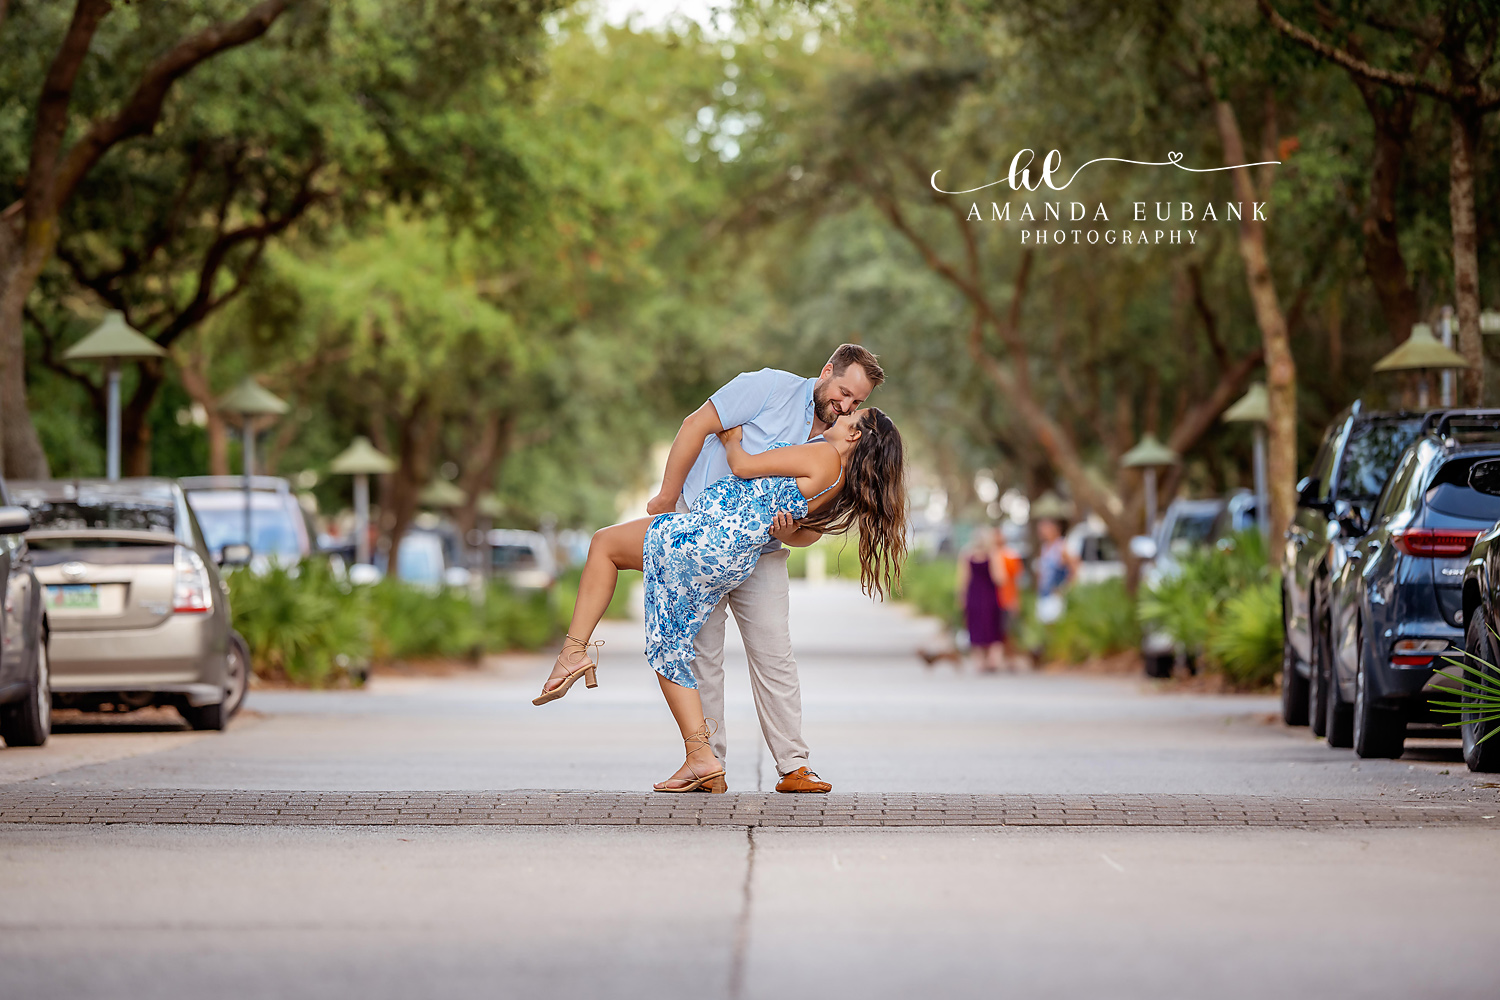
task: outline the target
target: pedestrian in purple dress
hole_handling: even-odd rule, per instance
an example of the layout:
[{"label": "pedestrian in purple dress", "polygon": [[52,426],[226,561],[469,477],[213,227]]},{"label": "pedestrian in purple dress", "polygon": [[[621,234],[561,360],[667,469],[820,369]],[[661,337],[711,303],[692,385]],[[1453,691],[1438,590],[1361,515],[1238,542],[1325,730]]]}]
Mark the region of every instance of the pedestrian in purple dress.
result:
[{"label": "pedestrian in purple dress", "polygon": [[1003,643],[1006,637],[1004,614],[1000,601],[999,583],[1005,579],[1005,566],[994,528],[982,527],[976,533],[970,545],[959,556],[957,589],[963,604],[970,645],[978,668],[984,672],[997,672],[1001,667],[1003,656]]}]

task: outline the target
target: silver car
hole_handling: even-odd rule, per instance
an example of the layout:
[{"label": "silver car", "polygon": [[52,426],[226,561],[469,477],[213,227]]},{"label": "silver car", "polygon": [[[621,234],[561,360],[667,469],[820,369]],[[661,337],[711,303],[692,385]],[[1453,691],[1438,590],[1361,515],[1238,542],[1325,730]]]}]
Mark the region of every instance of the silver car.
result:
[{"label": "silver car", "polygon": [[[12,501],[30,511],[31,529],[26,536],[44,596],[50,630],[50,659],[53,700],[56,707],[126,711],[154,704],[173,705],[194,729],[221,730],[242,705],[248,680],[248,650],[232,630],[226,587],[179,486],[171,480],[146,478],[118,481],[84,480],[11,483]],[[229,545],[226,557],[245,559],[244,546]]]}]

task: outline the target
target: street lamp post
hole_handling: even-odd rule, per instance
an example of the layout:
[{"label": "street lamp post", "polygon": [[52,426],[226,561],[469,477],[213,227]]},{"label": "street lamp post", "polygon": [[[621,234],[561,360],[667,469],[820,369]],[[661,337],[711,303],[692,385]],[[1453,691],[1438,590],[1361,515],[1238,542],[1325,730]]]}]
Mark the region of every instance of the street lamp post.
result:
[{"label": "street lamp post", "polygon": [[1269,404],[1267,391],[1263,383],[1254,383],[1243,397],[1225,411],[1221,419],[1227,422],[1251,423],[1253,427],[1253,477],[1256,502],[1256,521],[1263,538],[1269,540],[1269,522],[1265,427],[1269,419]]},{"label": "street lamp post", "polygon": [[254,468],[254,419],[259,416],[278,416],[288,412],[288,404],[259,385],[252,376],[246,376],[237,387],[219,401],[219,410],[241,416],[243,443],[244,540],[253,557],[251,485]]},{"label": "street lamp post", "polygon": [[112,482],[121,477],[121,440],[120,391],[121,365],[123,361],[165,356],[167,352],[159,345],[129,326],[120,311],[109,311],[98,327],[63,354],[63,359],[69,361],[85,360],[100,361],[105,365],[106,385],[106,478]]},{"label": "street lamp post", "polygon": [[1374,372],[1407,371],[1421,372],[1418,393],[1418,406],[1424,410],[1430,406],[1430,394],[1427,372],[1433,370],[1449,370],[1470,368],[1470,364],[1464,357],[1441,343],[1435,338],[1429,324],[1419,322],[1413,326],[1411,335],[1406,342],[1380,359],[1373,367]]},{"label": "street lamp post", "polygon": [[354,491],[356,564],[370,564],[372,559],[369,541],[369,475],[390,474],[396,467],[396,463],[373,446],[367,437],[360,435],[346,449],[332,460],[329,470],[336,474],[354,475]]},{"label": "street lamp post", "polygon": [[1178,453],[1162,443],[1152,433],[1145,433],[1138,443],[1121,457],[1121,465],[1128,468],[1141,468],[1143,472],[1146,508],[1146,535],[1154,536],[1157,512],[1157,469],[1174,465],[1180,459]]}]

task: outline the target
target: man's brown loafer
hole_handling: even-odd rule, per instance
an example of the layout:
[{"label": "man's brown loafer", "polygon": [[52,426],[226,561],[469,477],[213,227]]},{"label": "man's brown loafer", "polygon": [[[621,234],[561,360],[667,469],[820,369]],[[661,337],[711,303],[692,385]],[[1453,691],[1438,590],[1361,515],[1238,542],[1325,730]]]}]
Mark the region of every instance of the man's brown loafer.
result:
[{"label": "man's brown loafer", "polygon": [[789,793],[826,793],[831,791],[832,787],[830,783],[821,780],[818,775],[807,767],[802,767],[781,777],[775,788],[776,792]]}]

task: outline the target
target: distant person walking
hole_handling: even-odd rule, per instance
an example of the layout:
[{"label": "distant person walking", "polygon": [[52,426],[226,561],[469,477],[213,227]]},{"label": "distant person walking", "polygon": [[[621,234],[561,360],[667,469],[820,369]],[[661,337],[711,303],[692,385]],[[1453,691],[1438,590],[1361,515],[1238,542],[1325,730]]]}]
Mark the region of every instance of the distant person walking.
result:
[{"label": "distant person walking", "polygon": [[1007,574],[996,531],[986,526],[979,529],[958,560],[957,575],[957,590],[963,605],[965,622],[975,666],[983,672],[995,673],[1000,669],[1006,630],[1006,623],[1000,595],[1001,584],[1006,580]]},{"label": "distant person walking", "polygon": [[1063,591],[1076,578],[1078,559],[1067,549],[1063,523],[1055,519],[1044,519],[1036,525],[1040,551],[1035,563],[1038,599],[1037,606],[1037,619],[1044,624],[1049,624],[1061,617],[1064,607]]}]

